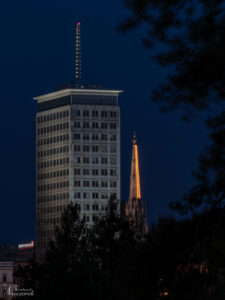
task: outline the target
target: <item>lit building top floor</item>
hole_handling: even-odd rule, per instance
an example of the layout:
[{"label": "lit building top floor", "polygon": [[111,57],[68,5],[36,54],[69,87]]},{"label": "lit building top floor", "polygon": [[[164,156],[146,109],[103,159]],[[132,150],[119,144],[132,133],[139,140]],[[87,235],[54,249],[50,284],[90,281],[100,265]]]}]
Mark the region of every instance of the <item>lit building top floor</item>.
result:
[{"label": "lit building top floor", "polygon": [[118,95],[124,91],[120,90],[104,89],[94,86],[86,86],[73,84],[67,85],[52,92],[38,96],[34,98],[38,103],[38,108],[39,112],[58,107],[62,106],[75,104],[84,105],[103,105],[118,106]]}]

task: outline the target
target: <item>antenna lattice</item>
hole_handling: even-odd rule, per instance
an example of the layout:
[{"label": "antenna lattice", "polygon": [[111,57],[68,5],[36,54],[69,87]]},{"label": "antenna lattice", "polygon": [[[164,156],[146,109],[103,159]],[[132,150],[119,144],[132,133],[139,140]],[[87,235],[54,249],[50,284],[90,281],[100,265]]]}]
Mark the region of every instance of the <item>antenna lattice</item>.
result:
[{"label": "antenna lattice", "polygon": [[76,25],[76,68],[75,72],[76,72],[75,76],[77,84],[79,85],[81,80],[81,32],[80,23],[79,21]]}]

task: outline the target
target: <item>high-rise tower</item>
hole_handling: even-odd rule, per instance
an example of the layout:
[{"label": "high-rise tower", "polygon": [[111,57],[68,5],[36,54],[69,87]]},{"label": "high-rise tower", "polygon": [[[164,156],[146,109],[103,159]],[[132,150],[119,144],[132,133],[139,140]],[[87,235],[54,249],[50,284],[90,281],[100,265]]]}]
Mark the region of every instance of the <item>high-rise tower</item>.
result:
[{"label": "high-rise tower", "polygon": [[36,118],[36,222],[37,260],[40,260],[45,252],[49,238],[54,238],[54,227],[60,224],[61,215],[63,211],[70,202],[79,204],[81,208],[81,217],[85,217],[86,222],[91,225],[96,218],[104,214],[109,199],[113,194],[120,201],[120,109],[118,105],[118,97],[121,90],[102,89],[96,86],[84,85],[80,83],[81,74],[80,59],[80,24],[78,23],[76,28],[77,32],[76,83],[71,83],[52,92],[34,98],[38,103],[38,110]]},{"label": "high-rise tower", "polygon": [[131,225],[135,230],[138,234],[143,235],[141,234],[147,233],[148,230],[146,220],[146,212],[145,207],[141,198],[140,177],[139,168],[138,153],[138,149],[136,137],[135,132],[133,138],[132,159],[131,166],[130,185],[130,189],[129,198],[125,206],[125,212],[128,219]]}]

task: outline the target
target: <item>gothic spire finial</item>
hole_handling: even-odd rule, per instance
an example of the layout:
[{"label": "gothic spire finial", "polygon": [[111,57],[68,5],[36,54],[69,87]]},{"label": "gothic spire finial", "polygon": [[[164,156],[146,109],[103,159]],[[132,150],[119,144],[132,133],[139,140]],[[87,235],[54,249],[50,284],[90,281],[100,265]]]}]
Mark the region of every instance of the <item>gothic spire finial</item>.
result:
[{"label": "gothic spire finial", "polygon": [[134,145],[135,145],[137,141],[136,136],[136,134],[134,130],[133,136],[133,140],[132,140]]}]

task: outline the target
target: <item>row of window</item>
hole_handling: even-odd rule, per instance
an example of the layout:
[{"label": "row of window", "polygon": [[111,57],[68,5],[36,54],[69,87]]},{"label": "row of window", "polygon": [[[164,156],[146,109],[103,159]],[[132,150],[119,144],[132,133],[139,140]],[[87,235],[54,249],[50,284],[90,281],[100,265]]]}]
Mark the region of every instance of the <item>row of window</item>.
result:
[{"label": "row of window", "polygon": [[62,181],[64,182],[51,183],[42,185],[38,185],[37,188],[37,189],[40,193],[42,191],[53,190],[63,188],[69,187],[69,181]]},{"label": "row of window", "polygon": [[69,164],[69,158],[67,157],[63,158],[54,160],[47,161],[38,163],[37,165],[37,169],[39,169],[53,167],[60,165]]},{"label": "row of window", "polygon": [[[93,133],[92,136],[88,133],[82,133],[84,134],[76,133],[74,135],[74,140],[79,140],[84,139],[82,140],[89,141],[90,139],[90,137],[92,137],[92,141],[100,140],[103,141],[108,141],[108,136],[107,134],[103,134],[99,135],[98,133]],[[116,134],[112,134],[111,136],[110,134],[110,141],[116,141],[117,139],[117,138]]]},{"label": "row of window", "polygon": [[[75,198],[77,199],[81,199],[81,197],[84,199],[90,199],[91,195],[91,193],[90,192],[86,192],[80,193],[78,192],[79,195],[77,197],[77,192],[74,194],[76,194]],[[108,200],[113,194],[113,196],[117,195],[115,193],[111,193],[110,196],[109,196],[107,192],[103,193],[102,193],[97,195],[97,199]],[[102,182],[102,186],[104,187],[107,187],[107,182]],[[94,196],[95,197],[96,197],[96,192]],[[92,197],[92,199],[94,199],[96,198],[93,198],[93,194]]]},{"label": "row of window", "polygon": [[68,110],[66,111],[58,112],[56,113],[43,116],[41,116],[37,118],[37,122],[38,124],[41,123],[51,121],[58,119],[64,118],[69,116],[69,112]]},{"label": "row of window", "polygon": [[[82,172],[83,170],[82,174],[85,175],[98,175],[102,174],[101,175],[105,176],[108,175],[108,170],[106,169],[102,169],[100,174],[100,171],[99,169],[83,169]],[[81,175],[81,169],[77,168],[75,168],[74,171],[74,175]],[[117,169],[110,169],[110,176],[115,176],[117,175],[116,170]]]},{"label": "row of window", "polygon": [[[40,185],[37,186],[37,191],[39,192],[52,190],[64,188],[69,187],[69,181],[64,181],[62,182],[52,183]],[[90,181],[86,180],[84,180],[83,183],[83,187],[90,187]],[[106,181],[101,181],[101,187],[104,188],[108,187],[108,182]],[[116,188],[117,184],[116,181],[111,181],[110,183],[110,187],[112,188]],[[100,185],[98,181],[92,181],[92,187],[99,187]],[[81,186],[81,182],[79,181],[74,181],[74,185],[75,187],[79,187]],[[76,194],[75,198],[79,199],[81,198],[81,194],[80,192],[76,193],[78,192],[74,193]]]},{"label": "row of window", "polygon": [[40,203],[50,202],[54,201],[61,200],[69,199],[69,193],[61,193],[63,194],[58,194],[43,196],[37,198],[37,202]]},{"label": "row of window", "polygon": [[61,123],[56,125],[48,126],[49,127],[38,128],[37,133],[37,135],[40,135],[45,134],[51,132],[62,130],[68,129],[69,127],[69,122],[64,122],[66,123]]},{"label": "row of window", "polygon": [[64,176],[69,175],[69,169],[65,169],[67,170],[63,170],[52,172],[40,174],[38,174],[37,179],[39,180],[43,180],[57,177],[61,177]]},{"label": "row of window", "polygon": [[[40,203],[52,202],[53,201],[69,199],[69,193],[61,193],[63,194],[58,194],[43,196],[37,198],[37,202]],[[90,199],[91,193],[89,192],[82,192],[81,195],[83,199]],[[107,192],[103,193],[101,193],[99,197],[103,200],[108,200],[109,198],[109,196]],[[104,188],[107,184],[107,182],[103,182],[103,183]],[[112,194],[115,195],[115,194],[116,193]]]},{"label": "row of window", "polygon": [[90,211],[92,208],[92,211],[106,211],[107,209],[107,204],[101,204],[103,205],[95,204],[90,205],[92,204],[83,204],[83,211]]},{"label": "row of window", "polygon": [[[54,230],[49,230],[39,231],[38,234],[39,237],[47,237],[54,236],[55,230],[53,229]],[[61,218],[50,218],[52,219],[47,219],[45,224],[57,225],[61,223]],[[87,222],[91,222],[91,218],[93,221],[94,222],[98,220],[98,216],[95,215],[89,216],[84,215],[84,220]],[[38,244],[38,248],[47,246],[48,243],[46,242],[39,242]]]},{"label": "row of window", "polygon": [[[86,180],[84,180],[83,183],[83,187],[91,187],[89,186],[95,187],[99,187],[99,181],[92,181],[92,184],[90,181]],[[81,187],[82,183],[81,181],[77,180],[75,180],[74,183],[74,187]],[[112,188],[116,188],[117,184],[116,181],[111,181],[110,183],[110,187]],[[103,181],[101,183],[102,188],[103,187],[107,187],[107,185],[105,185],[105,183],[108,184],[107,182]]]},{"label": "row of window", "polygon": [[[76,133],[75,135],[74,133],[74,140],[82,140],[88,141],[92,139],[92,141],[97,141],[99,140],[104,141],[108,141],[108,137],[110,140],[111,141],[116,141],[117,139],[117,138],[116,134],[109,135],[111,136],[109,138],[107,134],[103,134],[99,135],[98,133],[93,133],[91,136],[89,133],[85,133],[81,134],[80,133]],[[69,140],[69,134],[65,134],[65,135],[56,136],[44,139],[41,139],[37,141],[37,146],[49,145],[49,144],[61,142]]]},{"label": "row of window", "polygon": [[65,134],[65,135],[56,136],[49,138],[38,140],[37,143],[38,146],[46,145],[54,143],[56,143],[64,141],[69,140],[69,134]]},{"label": "row of window", "polygon": [[88,117],[92,116],[94,118],[98,118],[101,114],[101,118],[108,118],[108,117],[112,118],[116,118],[117,116],[117,112],[115,111],[100,111],[102,112],[95,110],[91,110],[93,111],[88,110],[84,110],[82,111],[78,109],[74,109],[73,112],[73,116],[76,117],[80,117],[82,115],[84,117]]},{"label": "row of window", "polygon": [[[39,174],[37,176],[37,180],[42,180],[54,178],[69,175],[69,169],[65,169],[67,170],[61,170],[47,173]],[[108,174],[108,170],[106,169],[100,169],[102,170],[94,169],[83,169],[83,175],[89,176],[90,175],[99,176],[97,175],[107,176]],[[74,175],[81,175],[81,169],[74,169]],[[116,176],[116,169],[110,169],[110,176]],[[78,183],[77,185],[73,184],[76,186],[80,186]]]},{"label": "row of window", "polygon": [[[84,153],[85,152],[90,152],[91,149],[92,151],[93,152],[108,152],[108,145],[101,145],[100,147],[97,145],[90,146],[88,145],[83,145],[83,149],[80,145],[74,145],[74,152],[80,152],[81,150],[82,149]],[[116,145],[114,144],[109,146],[111,147],[109,149],[111,154],[112,153],[116,153]]]},{"label": "row of window", "polygon": [[[83,163],[85,164],[89,164],[91,160],[92,164],[98,164],[101,160],[101,164],[107,164],[108,160],[108,158],[106,157],[92,157],[90,160],[90,157],[83,157]],[[77,156],[74,157],[74,161],[76,164],[80,164],[81,162],[81,157]],[[115,163],[116,165],[117,161],[116,157],[110,157],[110,164],[114,165]]]},{"label": "row of window", "polygon": [[[105,199],[105,200],[109,199],[109,197],[107,193],[101,193],[101,194],[97,192],[90,193],[88,192],[82,193],[78,191],[74,192],[74,199],[81,199],[82,195],[83,197],[83,199],[90,199],[91,196],[91,199],[100,199],[100,195],[101,197],[101,199]],[[101,184],[102,187],[107,187],[108,183],[106,181],[102,181]],[[111,192],[110,197],[112,196],[116,196],[116,194]]]},{"label": "row of window", "polygon": [[[55,206],[43,207],[39,209],[39,212],[42,214],[55,213],[64,211],[66,209],[67,205],[57,205],[59,206]],[[42,224],[41,222],[40,224]]]},{"label": "row of window", "polygon": [[[88,203],[89,204],[83,204],[82,209],[83,207],[83,211],[90,211],[92,208],[92,211],[106,211],[107,209],[107,204],[92,204],[92,205]],[[45,214],[52,213],[59,213],[65,210],[67,205],[57,205],[59,206],[48,207],[42,208],[40,209],[41,213]],[[50,219],[41,219],[37,221],[37,224],[40,225],[55,225],[55,224],[60,222],[60,218],[52,218]]]},{"label": "row of window", "polygon": [[69,152],[69,146],[62,146],[64,147],[60,147],[51,149],[44,150],[42,151],[38,151],[37,153],[37,157],[42,157],[54,155],[64,153]]},{"label": "row of window", "polygon": [[74,122],[74,128],[87,128],[98,129],[102,128],[100,129],[105,129],[109,128],[110,129],[114,129],[114,131],[117,127],[117,124],[114,122],[109,123],[109,124],[106,122],[100,122],[102,123],[97,122],[93,122],[91,123],[87,121],[82,122],[84,123],[80,122]]},{"label": "row of window", "polygon": [[[47,237],[54,236],[54,230],[47,230],[45,231],[41,231],[40,234],[41,237]],[[56,223],[54,224],[59,224],[59,221]],[[47,242],[46,245],[47,247]]]}]

